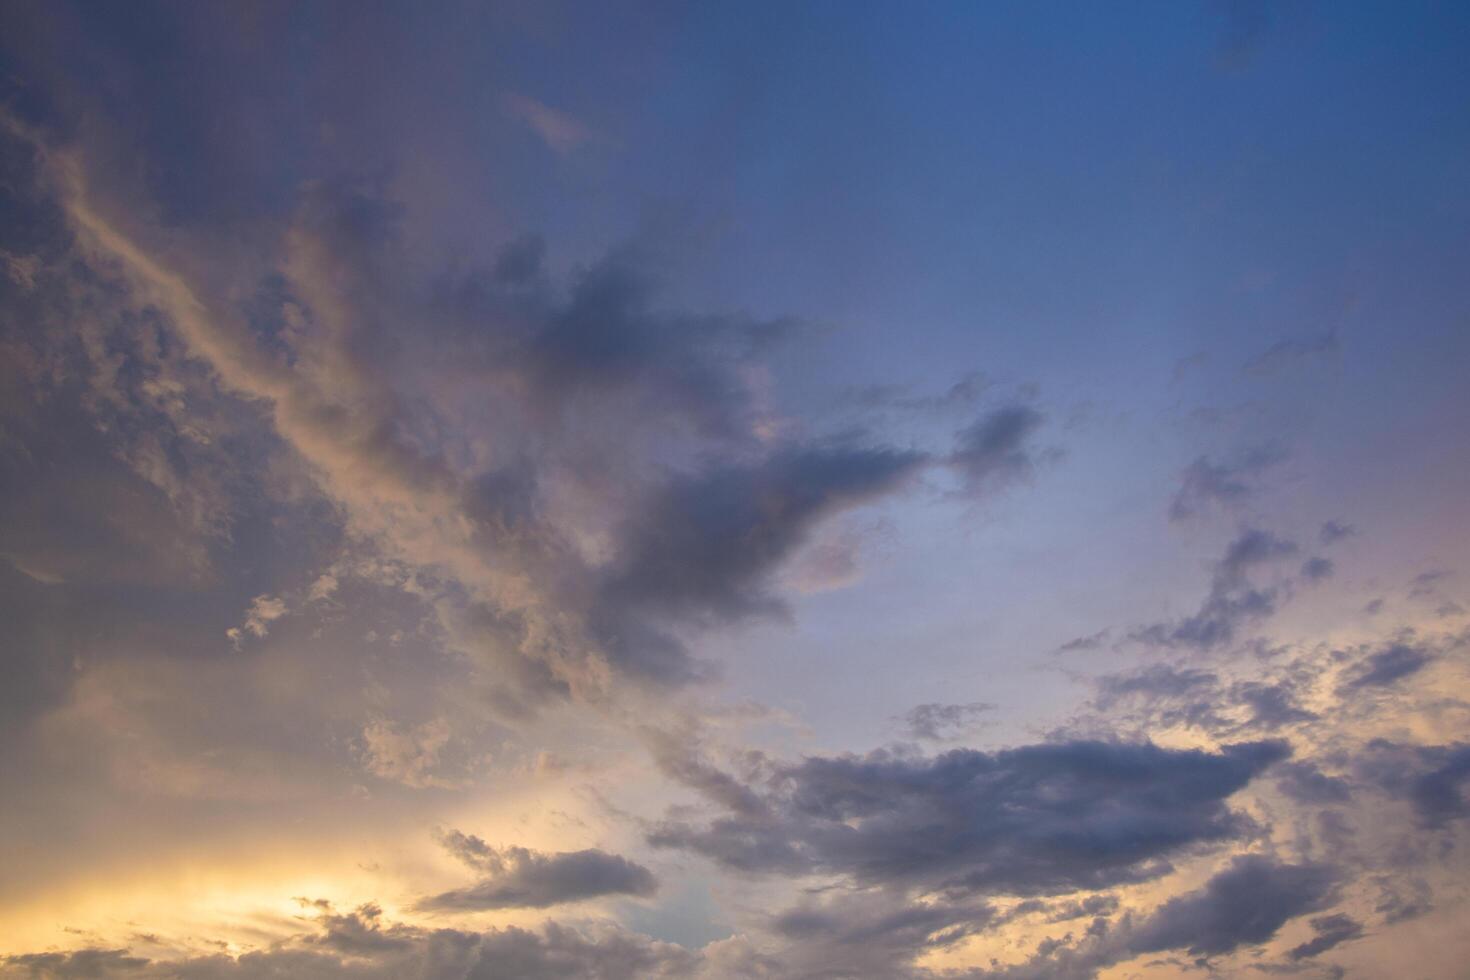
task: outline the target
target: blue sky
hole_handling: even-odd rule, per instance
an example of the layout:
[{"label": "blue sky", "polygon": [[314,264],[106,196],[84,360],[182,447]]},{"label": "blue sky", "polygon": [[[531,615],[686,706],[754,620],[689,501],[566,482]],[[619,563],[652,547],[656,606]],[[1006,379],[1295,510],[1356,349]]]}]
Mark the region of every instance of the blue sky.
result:
[{"label": "blue sky", "polygon": [[941,978],[1245,976],[1456,975],[1465,956],[1470,607],[1470,385],[1470,14],[1462,5],[1224,1],[1138,4],[186,4],[10,3],[0,17],[0,607],[10,636],[0,654],[0,797],[24,802],[0,814],[0,976]]}]

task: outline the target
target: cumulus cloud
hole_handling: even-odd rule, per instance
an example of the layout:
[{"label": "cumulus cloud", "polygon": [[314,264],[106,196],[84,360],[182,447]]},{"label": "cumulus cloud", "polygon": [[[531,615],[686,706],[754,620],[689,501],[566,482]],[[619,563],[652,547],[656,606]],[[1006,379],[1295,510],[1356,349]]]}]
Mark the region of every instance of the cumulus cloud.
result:
[{"label": "cumulus cloud", "polygon": [[596,849],[546,854],[519,847],[493,848],[478,837],[451,830],[440,837],[445,849],[485,877],[470,887],[448,891],[423,900],[419,905],[426,910],[461,911],[512,908],[539,908],[611,895],[651,896],[657,889],[657,881],[650,870],[625,858]]},{"label": "cumulus cloud", "polygon": [[[1062,977],[1072,980],[1088,980],[1109,966],[1147,954],[1180,950],[1197,959],[1195,967],[1211,966],[1213,959],[1271,941],[1288,921],[1324,907],[1334,899],[1340,875],[1334,868],[1323,864],[1284,862],[1260,853],[1235,856],[1198,889],[1171,898],[1144,917],[1128,916],[1115,925],[1097,918],[1083,936],[1044,940],[1030,959],[1008,967],[974,971],[974,976],[991,980],[1033,980]],[[1185,963],[1174,961],[1180,971],[1188,968]]]},{"label": "cumulus cloud", "polygon": [[657,825],[648,836],[654,846],[694,851],[726,867],[746,872],[837,873],[865,885],[898,885],[961,895],[1047,895],[1145,880],[1169,871],[1168,857],[1183,848],[1236,839],[1249,831],[1249,822],[1228,807],[1225,800],[1265,769],[1290,754],[1284,742],[1232,744],[1219,753],[1166,750],[1153,745],[1073,742],[1026,746],[994,753],[959,749],[929,758],[878,752],[863,756],[814,757],[776,768],[768,781],[772,788],[731,805],[727,793],[686,781],[732,812],[702,825],[672,818]]},{"label": "cumulus cloud", "polygon": [[1261,944],[1271,939],[1286,921],[1319,908],[1329,900],[1339,875],[1328,866],[1308,864],[1282,864],[1262,855],[1237,857],[1199,890],[1169,900],[1138,926],[1130,938],[1130,951],[1145,952],[1182,948],[1197,956],[1221,955],[1246,944]]}]

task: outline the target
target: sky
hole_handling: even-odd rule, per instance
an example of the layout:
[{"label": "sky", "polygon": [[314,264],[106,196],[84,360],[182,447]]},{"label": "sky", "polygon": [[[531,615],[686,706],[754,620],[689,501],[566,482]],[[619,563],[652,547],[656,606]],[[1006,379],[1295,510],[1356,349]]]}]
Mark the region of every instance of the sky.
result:
[{"label": "sky", "polygon": [[1470,6],[1448,2],[842,3],[128,3],[10,0],[0,16],[0,978],[840,979],[1459,978],[1470,956],[1470,146]]}]

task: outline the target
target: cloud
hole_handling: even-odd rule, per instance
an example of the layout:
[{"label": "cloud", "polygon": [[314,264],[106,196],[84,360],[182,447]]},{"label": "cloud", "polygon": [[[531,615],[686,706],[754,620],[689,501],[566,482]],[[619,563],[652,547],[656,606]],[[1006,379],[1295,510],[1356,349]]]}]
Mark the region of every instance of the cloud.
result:
[{"label": "cloud", "polygon": [[[1145,743],[1070,742],[1027,746],[993,754],[960,749],[928,758],[877,752],[864,756],[813,757],[773,769],[768,790],[702,827],[676,818],[659,823],[647,837],[654,846],[691,850],[735,871],[787,873],[825,872],[848,876],[859,884],[913,887],[959,896],[996,894],[1045,895],[1155,878],[1168,869],[1167,856],[1183,848],[1237,839],[1250,825],[1224,801],[1267,767],[1290,754],[1284,742],[1231,744],[1220,753],[1169,750]],[[702,790],[711,801],[727,806],[723,788],[719,795]]]},{"label": "cloud", "polygon": [[66,952],[33,953],[5,957],[2,962],[8,968],[1,975],[43,977],[65,980],[72,978],[104,978],[140,975],[149,965],[148,959],[129,955],[129,950],[90,948]]},{"label": "cloud", "polygon": [[1276,768],[1277,786],[1285,795],[1297,802],[1312,805],[1344,804],[1352,799],[1351,783],[1347,780],[1326,775],[1312,762],[1287,762]]},{"label": "cloud", "polygon": [[[114,272],[126,301],[155,309],[195,372],[207,366],[202,398],[240,397],[264,412],[266,446],[284,444],[341,514],[351,538],[406,568],[403,582],[450,581],[455,587],[427,589],[446,640],[494,675],[498,702],[520,711],[571,693],[597,698],[621,681],[679,684],[705,677],[674,629],[783,611],[769,587],[773,575],[822,520],[896,490],[927,461],[923,453],[876,447],[791,444],[759,435],[768,417],[756,379],[759,355],[787,326],[735,317],[658,312],[633,250],[615,249],[576,274],[565,293],[542,283],[539,244],[512,242],[491,272],[438,274],[427,287],[409,276],[398,207],[374,187],[342,181],[310,184],[284,229],[276,267],[257,271],[268,285],[260,311],[243,317],[202,282],[187,280],[103,215],[76,160],[55,156],[61,199],[89,260]],[[235,644],[263,635],[286,610],[279,590],[256,594],[244,623],[223,630]],[[445,396],[433,377],[453,377],[479,394],[474,409]],[[475,433],[473,448],[456,433]]]},{"label": "cloud", "polygon": [[241,647],[247,634],[259,639],[267,636],[269,624],[287,614],[287,605],[283,598],[265,595],[255,596],[246,614],[246,619],[240,627],[233,627],[226,631],[226,635],[234,644],[237,650]]},{"label": "cloud", "polygon": [[[1105,968],[1146,954],[1181,950],[1198,959],[1194,964],[1155,962],[1154,966],[1174,965],[1179,973],[1192,968],[1215,969],[1210,959],[1269,942],[1292,919],[1321,908],[1333,900],[1340,877],[1338,870],[1320,863],[1285,863],[1264,854],[1247,854],[1234,857],[1199,889],[1173,897],[1145,916],[1124,915],[1116,924],[1099,917],[1081,936],[1042,940],[1029,960],[1009,966],[975,970],[969,975],[981,980],[1091,980]],[[1263,967],[1271,965],[1266,961],[1255,964]]]},{"label": "cloud", "polygon": [[1466,785],[1470,783],[1470,745],[1459,743],[1444,745],[1407,745],[1376,738],[1354,759],[1355,769],[1360,779],[1385,791],[1395,799],[1408,802],[1422,826],[1439,829],[1470,815],[1470,803],[1465,794]]},{"label": "cloud", "polygon": [[1442,826],[1453,820],[1470,815],[1470,803],[1465,794],[1466,783],[1470,783],[1470,746],[1461,745],[1447,748],[1422,748],[1420,752],[1422,757],[1433,764],[1433,768],[1416,777],[1411,787],[1411,801],[1423,821],[1430,826]]},{"label": "cloud", "polygon": [[603,591],[608,604],[660,607],[674,612],[735,618],[773,609],[775,600],[763,590],[770,573],[805,540],[812,527],[824,518],[892,491],[914,474],[924,458],[916,453],[874,448],[820,447],[785,450],[752,465],[722,466],[669,482],[644,508],[623,524],[619,559],[612,566]]},{"label": "cloud", "polygon": [[1143,695],[1148,697],[1172,699],[1187,696],[1195,696],[1214,689],[1218,682],[1218,677],[1214,672],[1198,668],[1178,667],[1165,664],[1154,664],[1132,672],[1104,675],[1097,680],[1099,706],[1107,710],[1124,697]]},{"label": "cloud", "polygon": [[1318,917],[1311,919],[1311,925],[1316,935],[1311,939],[1291,949],[1287,954],[1291,960],[1300,960],[1314,957],[1343,943],[1362,937],[1365,933],[1362,924],[1345,914],[1338,914]]},{"label": "cloud", "polygon": [[522,847],[493,848],[477,837],[452,830],[440,838],[446,849],[472,868],[487,876],[472,886],[435,895],[419,903],[422,909],[440,911],[462,911],[513,908],[545,908],[555,905],[612,895],[651,896],[657,889],[657,880],[647,868],[614,854],[595,849],[545,855]]},{"label": "cloud", "polygon": [[1034,472],[1038,457],[1030,442],[1045,419],[1040,412],[1026,405],[1011,405],[991,411],[957,434],[955,448],[948,458],[949,463],[959,475],[966,492],[973,494],[988,492],[1020,479],[1028,477]]},{"label": "cloud", "polygon": [[1301,708],[1297,702],[1293,686],[1288,683],[1267,683],[1250,681],[1233,684],[1228,694],[1237,703],[1247,707],[1251,710],[1251,716],[1247,724],[1266,731],[1273,731],[1286,725],[1313,721],[1320,717],[1315,713]]},{"label": "cloud", "polygon": [[1139,953],[1183,948],[1196,957],[1226,954],[1243,945],[1261,944],[1271,939],[1286,921],[1321,907],[1329,900],[1339,875],[1327,866],[1315,864],[1282,864],[1260,854],[1237,857],[1199,890],[1169,900],[1136,927],[1129,940],[1129,950]]},{"label": "cloud", "polygon": [[1433,661],[1433,655],[1427,650],[1399,642],[1371,655],[1348,672],[1348,678],[1341,686],[1342,691],[1349,692],[1372,688],[1387,687],[1419,672]]},{"label": "cloud", "polygon": [[1210,590],[1198,611],[1177,622],[1155,624],[1137,629],[1131,634],[1133,639],[1152,645],[1193,648],[1206,651],[1233,642],[1242,628],[1273,614],[1282,595],[1281,587],[1259,587],[1251,581],[1251,572],[1297,553],[1296,544],[1262,529],[1244,529],[1229,545],[1214,569]]},{"label": "cloud", "polygon": [[671,479],[618,529],[618,556],[606,567],[590,621],[615,663],[639,673],[676,675],[689,669],[685,652],[671,636],[648,624],[650,615],[699,624],[783,613],[783,603],[768,589],[774,573],[822,520],[897,490],[926,462],[921,454],[890,449],[835,446],[785,449],[752,464],[730,464]]},{"label": "cloud", "polygon": [[[452,929],[427,929],[383,922],[382,911],[372,903],[343,914],[313,902],[320,909],[313,932],[299,934],[263,949],[238,954],[188,955],[154,961],[119,950],[87,949],[0,958],[0,977],[110,978],[213,980],[261,980],[282,977],[346,980],[388,980],[395,977],[472,977],[482,980],[667,980],[694,976],[703,964],[701,954],[606,925],[577,929],[551,922],[534,931],[512,927],[475,932]],[[717,961],[722,950],[710,950],[710,961]]]},{"label": "cloud", "polygon": [[962,704],[949,704],[931,703],[915,706],[904,717],[908,733],[915,739],[938,741],[967,734],[975,728],[982,716],[995,710],[995,705],[981,701]]},{"label": "cloud", "polygon": [[1110,629],[1105,628],[1092,634],[1075,638],[1058,647],[1058,652],[1071,652],[1096,649],[1102,646],[1107,640],[1111,633]]},{"label": "cloud", "polygon": [[1375,912],[1383,915],[1386,926],[1424,916],[1433,909],[1432,890],[1427,881],[1416,875],[1405,875],[1395,879],[1383,879],[1379,880],[1380,898],[1374,908]]},{"label": "cloud", "polygon": [[1182,521],[1199,515],[1215,507],[1235,508],[1256,493],[1255,481],[1261,474],[1277,465],[1287,457],[1283,451],[1274,447],[1262,447],[1249,451],[1230,463],[1214,463],[1204,456],[1197,457],[1183,472],[1181,484],[1170,506],[1169,515],[1171,521]]},{"label": "cloud", "polygon": [[1439,584],[1453,577],[1454,572],[1444,569],[1436,569],[1416,574],[1411,581],[1408,596],[1412,598],[1427,599],[1436,596]]},{"label": "cloud", "polygon": [[1273,734],[1283,727],[1316,721],[1320,716],[1301,707],[1297,681],[1290,672],[1284,678],[1227,682],[1215,671],[1183,665],[1162,663],[1099,676],[1094,681],[1098,693],[1091,704],[1103,726],[1120,726],[1129,720],[1143,731],[1182,726],[1203,730],[1220,739],[1239,738],[1251,734]]},{"label": "cloud", "polygon": [[1352,525],[1335,520],[1328,520],[1322,524],[1319,533],[1319,540],[1325,547],[1357,534],[1356,528]]},{"label": "cloud", "polygon": [[363,764],[367,771],[380,778],[418,789],[430,788],[451,789],[460,785],[459,781],[446,778],[439,772],[441,757],[451,738],[450,725],[440,717],[415,726],[402,726],[377,719],[364,727],[361,735]]},{"label": "cloud", "polygon": [[1304,581],[1312,583],[1318,583],[1332,577],[1335,571],[1335,564],[1332,560],[1319,556],[1308,559],[1301,567],[1300,574]]},{"label": "cloud", "polygon": [[991,929],[1000,919],[993,908],[980,903],[937,901],[922,904],[896,902],[884,892],[831,892],[808,899],[771,917],[766,926],[775,939],[785,942],[772,953],[781,966],[781,976],[806,978],[833,977],[902,977],[933,976],[929,971],[914,969],[913,962],[921,956],[950,948],[968,937]]}]

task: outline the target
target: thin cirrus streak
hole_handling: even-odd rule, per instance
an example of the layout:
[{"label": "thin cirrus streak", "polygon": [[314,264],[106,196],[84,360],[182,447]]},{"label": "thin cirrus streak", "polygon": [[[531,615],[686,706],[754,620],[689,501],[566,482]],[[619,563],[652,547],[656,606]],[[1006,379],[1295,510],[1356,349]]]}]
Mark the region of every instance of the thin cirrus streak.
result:
[{"label": "thin cirrus streak", "polygon": [[1104,978],[1268,974],[1456,977],[1462,968],[1470,766],[1466,393],[1464,166],[1470,159],[1461,10],[1162,5],[1057,18],[1001,6],[657,8],[374,4],[128,5],[13,2],[0,13],[0,737],[0,977]]}]

